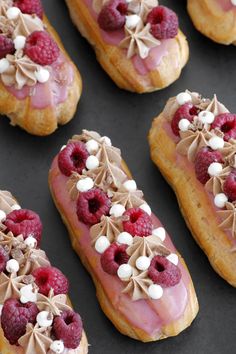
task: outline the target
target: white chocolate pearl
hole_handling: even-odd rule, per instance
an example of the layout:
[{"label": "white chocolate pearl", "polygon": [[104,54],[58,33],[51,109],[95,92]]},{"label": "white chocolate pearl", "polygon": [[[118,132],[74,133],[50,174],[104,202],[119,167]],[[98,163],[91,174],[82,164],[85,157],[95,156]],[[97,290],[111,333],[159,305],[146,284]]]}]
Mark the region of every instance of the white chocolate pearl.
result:
[{"label": "white chocolate pearl", "polygon": [[144,203],[145,204],[142,204],[139,208],[143,210],[150,216],[151,216],[152,212],[150,206],[148,204]]},{"label": "white chocolate pearl", "polygon": [[6,213],[2,210],[0,210],[0,221],[4,221],[6,218]]},{"label": "white chocolate pearl", "polygon": [[20,210],[21,208],[22,207],[18,204],[15,204],[11,206],[11,210],[13,211],[16,210]]},{"label": "white chocolate pearl", "polygon": [[144,271],[148,269],[150,265],[150,261],[151,262],[149,258],[145,256],[140,256],[138,259],[137,257],[136,264],[137,269]]},{"label": "white chocolate pearl", "polygon": [[182,92],[180,93],[176,96],[176,100],[179,105],[184,105],[184,104],[192,101],[192,98],[190,94],[186,92]]},{"label": "white chocolate pearl", "polygon": [[96,169],[99,165],[99,161],[97,157],[92,155],[88,157],[86,161],[86,168],[89,170]]},{"label": "white chocolate pearl", "polygon": [[208,145],[210,146],[212,150],[216,150],[221,149],[224,147],[224,141],[221,137],[215,136],[214,136],[208,141]]},{"label": "white chocolate pearl", "polygon": [[162,242],[165,240],[166,234],[165,229],[163,227],[159,227],[155,229],[152,231],[152,234],[160,238]]},{"label": "white chocolate pearl", "polygon": [[42,327],[47,327],[51,326],[53,322],[53,318],[51,318],[50,313],[47,311],[42,311],[40,312],[39,312],[36,318],[36,320],[39,326]]},{"label": "white chocolate pearl", "polygon": [[236,6],[236,0],[231,0],[232,5],[235,6]]},{"label": "white chocolate pearl", "polygon": [[149,286],[148,291],[149,296],[153,299],[156,300],[161,298],[163,294],[163,289],[160,285],[154,284],[153,284]]},{"label": "white chocolate pearl", "polygon": [[20,298],[21,303],[26,304],[24,303],[31,302],[36,302],[37,300],[37,291],[34,291],[32,284],[28,284],[28,285],[23,286],[20,290],[21,297]]},{"label": "white chocolate pearl", "polygon": [[228,197],[223,193],[218,193],[220,194],[216,194],[214,198],[214,204],[219,208],[224,208],[227,201],[228,201]]},{"label": "white chocolate pearl", "polygon": [[63,151],[66,147],[66,145],[63,145],[60,150],[61,151]]},{"label": "white chocolate pearl", "polygon": [[101,142],[104,142],[106,145],[111,146],[112,146],[112,143],[110,138],[106,136],[104,136],[101,138]]},{"label": "white chocolate pearl", "polygon": [[166,257],[170,262],[177,266],[178,262],[178,255],[174,253],[172,253]]},{"label": "white chocolate pearl", "polygon": [[119,234],[117,238],[117,242],[121,244],[125,244],[129,245],[129,246],[133,244],[133,236],[127,232],[123,232]]},{"label": "white chocolate pearl", "polygon": [[180,120],[178,126],[180,130],[181,131],[185,132],[185,130],[186,132],[191,124],[189,120],[184,118]]},{"label": "white chocolate pearl", "polygon": [[85,192],[88,191],[93,188],[94,184],[93,179],[89,177],[86,177],[86,178],[79,180],[76,185],[77,190],[81,192]]},{"label": "white chocolate pearl", "polygon": [[50,76],[50,72],[47,69],[41,68],[40,67],[38,71],[35,71],[35,76],[38,82],[41,83],[45,83],[49,80]]},{"label": "white chocolate pearl", "polygon": [[62,340],[55,340],[55,342],[54,340],[50,346],[50,349],[54,352],[58,354],[59,354],[63,353],[64,349],[64,344]]},{"label": "white chocolate pearl", "polygon": [[2,58],[0,61],[0,74],[4,73],[9,67],[10,65],[9,61],[5,58]]},{"label": "white chocolate pearl", "polygon": [[23,36],[20,35],[16,37],[13,42],[14,42],[15,49],[18,50],[23,49],[25,46],[26,38],[27,37]]},{"label": "white chocolate pearl", "polygon": [[132,267],[128,264],[123,264],[119,266],[117,273],[118,277],[122,280],[128,280],[131,276],[133,272]]},{"label": "white chocolate pearl", "polygon": [[130,192],[136,191],[137,189],[137,185],[135,181],[136,180],[129,180],[125,182],[124,181],[123,185],[126,190]]},{"label": "white chocolate pearl", "polygon": [[24,242],[28,247],[32,249],[35,248],[36,248],[37,244],[37,239],[36,241],[35,237],[31,236],[28,236],[24,241]]},{"label": "white chocolate pearl", "polygon": [[198,117],[202,123],[206,123],[209,124],[213,123],[213,122],[215,118],[214,114],[212,112],[208,111],[201,111],[198,115]]},{"label": "white chocolate pearl", "polygon": [[17,18],[19,15],[21,11],[20,10],[18,7],[11,7],[7,10],[6,14],[8,19],[12,20]]},{"label": "white chocolate pearl", "polygon": [[124,206],[120,204],[114,204],[111,208],[109,212],[110,214],[111,215],[115,217],[119,217],[123,215],[125,211],[126,210]]},{"label": "white chocolate pearl", "polygon": [[100,236],[97,240],[95,244],[95,248],[97,252],[101,254],[104,253],[106,249],[110,246],[110,242],[106,236]]},{"label": "white chocolate pearl", "polygon": [[7,261],[6,266],[6,270],[10,273],[17,273],[19,270],[19,265],[18,261],[14,259],[9,259],[11,260]]},{"label": "white chocolate pearl", "polygon": [[134,29],[140,21],[141,20],[140,16],[139,16],[135,14],[133,15],[126,16],[126,24],[125,22],[126,27],[130,29]]},{"label": "white chocolate pearl", "polygon": [[99,144],[93,139],[89,140],[86,144],[85,143],[87,151],[91,154],[92,154],[97,152],[99,148]]},{"label": "white chocolate pearl", "polygon": [[223,168],[222,166],[223,165],[217,162],[214,162],[210,164],[208,168],[208,173],[211,177],[216,176],[217,176],[221,173]]}]

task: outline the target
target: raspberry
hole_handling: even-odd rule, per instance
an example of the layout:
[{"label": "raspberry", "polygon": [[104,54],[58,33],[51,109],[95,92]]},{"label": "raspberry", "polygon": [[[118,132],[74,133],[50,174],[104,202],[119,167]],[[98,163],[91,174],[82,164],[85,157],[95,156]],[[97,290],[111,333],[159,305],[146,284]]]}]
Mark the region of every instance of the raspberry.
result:
[{"label": "raspberry", "polygon": [[69,283],[67,279],[62,272],[58,269],[54,267],[40,267],[35,269],[32,273],[33,277],[34,275],[36,285],[39,287],[39,292],[44,295],[46,296],[48,295],[51,288],[54,290],[54,295],[63,294],[67,294],[68,292],[69,287]]},{"label": "raspberry", "polygon": [[127,13],[128,7],[127,3],[123,0],[111,0],[104,6],[99,14],[98,19],[98,23],[100,27],[101,28],[106,31],[112,31],[120,29],[125,25],[125,16]]},{"label": "raspberry", "polygon": [[195,163],[195,171],[197,179],[203,184],[204,184],[208,181],[210,177],[208,173],[208,168],[211,163],[216,162],[222,162],[222,156],[220,152],[218,151],[214,151],[207,147],[203,147],[197,154],[196,156]]},{"label": "raspberry", "polygon": [[9,256],[5,249],[1,246],[0,247],[0,273],[4,271],[5,271],[7,261],[9,260]]},{"label": "raspberry", "polygon": [[15,0],[14,5],[20,9],[22,13],[29,14],[35,14],[40,18],[42,19],[43,17],[43,9],[42,4],[40,0]]},{"label": "raspberry", "polygon": [[224,192],[228,197],[230,201],[235,201],[236,199],[236,169],[234,169],[227,177],[224,183],[223,190]]},{"label": "raspberry", "polygon": [[3,35],[0,35],[0,59],[4,58],[8,54],[13,54],[15,51],[14,45],[12,39],[9,38]]},{"label": "raspberry", "polygon": [[83,223],[88,224],[92,225],[98,223],[103,215],[108,215],[109,210],[111,206],[111,201],[103,191],[98,188],[94,188],[86,192],[83,192],[79,193],[79,196],[77,202],[77,215],[80,221],[85,222]]},{"label": "raspberry", "polygon": [[69,310],[67,311],[63,311],[61,315],[62,316],[57,316],[54,318],[53,327],[53,334],[55,335],[56,339],[61,340],[64,342],[65,347],[71,349],[75,349],[79,346],[82,335],[82,333],[83,327],[81,318],[79,314]]},{"label": "raspberry", "polygon": [[148,275],[155,284],[158,284],[165,288],[166,287],[171,287],[176,285],[180,282],[181,276],[181,272],[179,268],[168,260],[168,259],[162,256],[156,255],[152,260],[150,266],[148,270]]},{"label": "raspberry", "polygon": [[41,65],[50,65],[56,61],[59,56],[60,52],[58,45],[56,43],[49,34],[45,31],[35,31],[29,35],[26,40],[25,49],[25,54],[34,62]]},{"label": "raspberry", "polygon": [[24,335],[26,331],[26,327],[27,323],[36,323],[36,317],[39,311],[35,303],[28,302],[25,304],[23,304],[18,300],[11,298],[6,300],[4,304],[2,309],[1,320],[1,324],[5,337],[7,338],[11,345],[17,344],[19,338]]},{"label": "raspberry", "polygon": [[4,225],[6,226],[8,231],[10,231],[15,235],[13,236],[23,235],[24,239],[25,239],[29,236],[33,236],[37,241],[38,246],[41,240],[42,229],[42,225],[39,215],[34,212],[30,210],[24,209],[19,209],[21,210],[17,210],[13,211],[7,215],[5,222],[4,220]]},{"label": "raspberry", "polygon": [[152,222],[151,218],[146,212],[139,208],[132,208],[130,209],[129,209],[123,214],[125,221],[123,221],[123,226],[124,230],[134,236],[139,236],[143,237],[144,236],[148,236],[152,234]]},{"label": "raspberry", "polygon": [[171,127],[173,132],[176,136],[179,136],[179,127],[178,125],[180,120],[182,119],[186,119],[192,122],[195,115],[197,115],[197,108],[190,103],[185,103],[187,104],[182,105],[176,112],[173,118],[171,123]]},{"label": "raspberry", "polygon": [[157,6],[150,11],[147,17],[147,22],[151,24],[151,28],[150,31],[154,37],[161,40],[164,39],[174,38],[177,34],[179,25],[178,18],[175,12],[174,12],[170,9],[164,6]]},{"label": "raspberry", "polygon": [[236,139],[236,114],[226,113],[222,114],[218,114],[220,115],[216,116],[214,121],[211,126],[212,129],[219,128],[224,134],[224,139],[225,141],[229,141],[231,139]]},{"label": "raspberry", "polygon": [[69,144],[59,153],[58,158],[58,165],[61,171],[64,175],[69,176],[74,172],[81,174],[83,169],[85,168],[85,164],[87,159],[89,155],[88,151],[87,151],[84,143],[80,142],[73,142]]},{"label": "raspberry", "polygon": [[127,253],[126,252],[127,245],[123,244],[121,245],[114,243],[113,244],[109,246],[107,250],[102,254],[101,259],[101,264],[104,271],[109,274],[116,275],[118,269],[121,264],[128,263],[129,257]]}]

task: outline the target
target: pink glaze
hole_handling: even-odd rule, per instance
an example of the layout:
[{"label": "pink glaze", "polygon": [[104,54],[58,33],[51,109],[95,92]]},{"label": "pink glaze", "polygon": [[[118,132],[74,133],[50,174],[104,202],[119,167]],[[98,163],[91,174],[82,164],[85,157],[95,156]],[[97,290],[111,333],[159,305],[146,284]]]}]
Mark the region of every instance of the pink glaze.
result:
[{"label": "pink glaze", "polygon": [[30,96],[31,104],[32,108],[39,109],[43,109],[50,106],[54,107],[61,103],[65,102],[67,98],[68,93],[68,89],[72,83],[74,78],[74,71],[72,66],[62,53],[54,64],[49,67],[50,75],[50,79],[44,84],[38,83],[32,87],[26,85],[20,90],[18,90],[12,86],[5,86],[6,89],[19,100],[22,100],[29,96]]},{"label": "pink glaze", "polygon": [[[88,263],[92,268],[95,275],[102,286],[109,300],[122,316],[128,319],[131,324],[149,334],[155,336],[160,332],[162,326],[170,323],[180,318],[184,313],[188,300],[188,287],[191,280],[189,274],[180,261],[179,265],[182,273],[182,278],[179,284],[171,288],[164,289],[163,297],[159,300],[144,300],[132,301],[128,294],[123,294],[124,284],[118,277],[112,276],[104,272],[100,264],[100,256],[92,246],[89,231],[89,227],[79,221],[76,214],[76,202],[72,201],[67,190],[66,185],[68,178],[61,174],[57,164],[57,156],[52,165],[50,173],[51,177],[51,187],[62,212],[72,228],[75,230],[80,230],[80,238],[75,241],[83,251]],[[164,243],[172,252],[176,252],[168,234]],[[152,214],[153,223],[155,228],[161,226],[160,221]]]},{"label": "pink glaze", "polygon": [[231,10],[236,9],[236,7],[232,4],[231,0],[215,0],[220,6],[221,7],[223,11],[229,11]]}]

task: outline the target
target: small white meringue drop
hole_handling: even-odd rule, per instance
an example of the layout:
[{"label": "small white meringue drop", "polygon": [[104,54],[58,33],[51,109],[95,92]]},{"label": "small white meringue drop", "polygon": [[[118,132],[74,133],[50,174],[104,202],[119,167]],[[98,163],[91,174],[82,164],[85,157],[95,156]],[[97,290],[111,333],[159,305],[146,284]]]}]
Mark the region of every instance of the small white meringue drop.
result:
[{"label": "small white meringue drop", "polygon": [[124,188],[128,191],[131,192],[133,192],[137,190],[137,185],[135,181],[136,180],[127,180],[127,181],[123,183]]},{"label": "small white meringue drop", "polygon": [[221,149],[224,147],[224,141],[221,137],[215,136],[214,136],[208,141],[208,145],[210,146],[212,150],[216,150]]},{"label": "small white meringue drop", "polygon": [[35,76],[38,82],[41,83],[45,83],[49,80],[50,76],[50,72],[47,69],[43,68],[39,68],[38,71],[35,71]]},{"label": "small white meringue drop", "polygon": [[155,284],[151,284],[148,289],[148,293],[150,297],[151,298],[155,300],[156,300],[160,299],[163,295],[163,288],[159,285]]},{"label": "small white meringue drop", "polygon": [[110,246],[110,242],[106,236],[100,236],[97,240],[95,244],[95,248],[97,252],[101,254],[104,253],[106,249]]},{"label": "small white meringue drop", "polygon": [[26,304],[24,303],[31,302],[36,302],[37,300],[37,291],[34,291],[32,284],[30,284],[23,286],[20,290],[20,295],[21,295],[20,299],[21,303]]},{"label": "small white meringue drop", "polygon": [[4,221],[6,218],[6,213],[2,210],[0,210],[0,222]]},{"label": "small white meringue drop", "polygon": [[2,313],[3,306],[4,305],[0,304],[0,317]]},{"label": "small white meringue drop", "polygon": [[66,147],[66,145],[63,145],[60,150],[61,151],[63,151]]},{"label": "small white meringue drop", "polygon": [[180,93],[176,96],[176,100],[179,105],[184,105],[185,103],[192,102],[192,98],[190,94],[186,92],[182,92]]},{"label": "small white meringue drop", "polygon": [[76,187],[79,192],[84,192],[88,191],[93,188],[94,184],[93,179],[89,177],[85,177],[87,178],[82,179],[77,182]]},{"label": "small white meringue drop", "polygon": [[228,201],[228,197],[223,193],[218,193],[220,194],[216,194],[214,198],[214,204],[219,208],[224,208],[227,201]]},{"label": "small white meringue drop", "polygon": [[97,168],[99,165],[99,161],[97,157],[93,155],[91,155],[87,158],[86,163],[86,167],[88,170],[92,170]]},{"label": "small white meringue drop", "polygon": [[111,216],[118,217],[122,216],[126,210],[124,206],[120,204],[116,204],[112,205],[112,206],[109,212]]},{"label": "small white meringue drop", "polygon": [[58,354],[59,354],[63,353],[64,349],[65,349],[64,344],[62,340],[56,340],[52,342],[50,346],[50,349],[54,352]]},{"label": "small white meringue drop", "polygon": [[1,58],[3,59],[0,59],[0,74],[4,73],[9,67],[10,65],[9,61],[5,58]]},{"label": "small white meringue drop", "polygon": [[203,123],[209,124],[213,123],[213,122],[215,118],[214,114],[212,112],[208,111],[204,110],[206,111],[201,111],[198,115],[199,120]]},{"label": "small white meringue drop", "polygon": [[18,36],[13,40],[16,51],[17,50],[23,49],[25,46],[26,41],[26,37],[24,36],[18,35],[20,36]]},{"label": "small white meringue drop", "polygon": [[53,316],[47,311],[42,311],[40,312],[39,312],[36,318],[36,320],[39,326],[42,327],[50,327],[52,325],[53,321]]},{"label": "small white meringue drop", "polygon": [[139,16],[136,14],[132,15],[126,16],[126,20],[125,24],[127,28],[132,29],[134,29],[140,21],[141,20],[140,16]]},{"label": "small white meringue drop", "polygon": [[121,244],[125,244],[129,245],[129,246],[133,244],[133,237],[130,233],[126,232],[123,232],[119,234],[117,238],[117,242]]},{"label": "small white meringue drop", "polygon": [[86,144],[85,143],[87,151],[91,154],[96,153],[98,151],[99,147],[99,146],[98,142],[93,139],[89,140]]},{"label": "small white meringue drop", "polygon": [[208,173],[211,177],[216,176],[217,176],[221,173],[223,168],[222,164],[221,164],[217,162],[214,162],[210,164],[208,168]]},{"label": "small white meringue drop", "polygon": [[165,240],[166,236],[166,232],[164,228],[163,227],[159,227],[157,228],[152,231],[152,234],[158,237],[159,237],[162,242]]},{"label": "small white meringue drop", "polygon": [[146,212],[150,217],[152,213],[150,206],[146,203],[143,203],[145,204],[142,204],[139,208]]},{"label": "small white meringue drop", "polygon": [[21,208],[22,207],[18,204],[15,204],[11,206],[11,210],[13,211],[16,210],[20,210]]},{"label": "small white meringue drop", "polygon": [[181,132],[182,131],[184,132],[188,130],[191,124],[189,120],[185,118],[184,118],[180,120],[178,126]]},{"label": "small white meringue drop", "polygon": [[172,254],[169,254],[166,258],[172,263],[177,266],[179,259],[178,260],[178,255],[174,253],[170,253]]},{"label": "small white meringue drop", "polygon": [[8,260],[6,264],[6,268],[7,272],[12,273],[16,273],[18,272],[20,267],[19,268],[19,264],[18,261],[14,259],[9,259],[11,260]]},{"label": "small white meringue drop", "polygon": [[231,0],[232,5],[235,6],[236,6],[236,0]]},{"label": "small white meringue drop", "polygon": [[27,237],[24,241],[25,244],[31,249],[33,249],[37,247],[37,240],[31,235]]},{"label": "small white meringue drop", "polygon": [[145,256],[141,256],[137,258],[136,263],[136,268],[143,271],[147,270],[149,267],[151,262],[149,258]]},{"label": "small white meringue drop", "polygon": [[122,280],[127,280],[131,277],[133,272],[132,267],[128,264],[123,264],[119,266],[117,273],[118,277]]},{"label": "small white meringue drop", "polygon": [[12,20],[16,19],[19,15],[21,11],[20,10],[18,7],[11,7],[7,10],[6,14],[8,19]]},{"label": "small white meringue drop", "polygon": [[101,138],[101,142],[104,142],[106,145],[111,146],[112,146],[112,143],[110,138],[106,136],[104,136]]}]

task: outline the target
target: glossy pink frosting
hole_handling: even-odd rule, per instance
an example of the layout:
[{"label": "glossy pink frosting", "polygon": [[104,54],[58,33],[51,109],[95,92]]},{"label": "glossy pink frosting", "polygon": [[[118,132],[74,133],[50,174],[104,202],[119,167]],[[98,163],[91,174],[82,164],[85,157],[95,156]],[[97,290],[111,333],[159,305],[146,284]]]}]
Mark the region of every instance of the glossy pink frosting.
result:
[{"label": "glossy pink frosting", "polygon": [[[62,212],[74,230],[80,230],[80,238],[73,241],[78,243],[79,248],[83,250],[83,253],[86,258],[89,265],[91,266],[96,277],[102,286],[110,302],[113,304],[114,308],[134,326],[153,336],[157,335],[161,332],[161,327],[170,323],[180,318],[184,313],[188,300],[188,287],[191,280],[189,274],[183,265],[179,261],[179,266],[182,273],[182,278],[179,284],[174,287],[164,289],[163,297],[159,300],[144,300],[132,301],[128,294],[123,294],[124,284],[118,277],[112,276],[104,272],[100,264],[100,255],[96,252],[91,243],[91,239],[89,231],[89,227],[79,221],[76,214],[76,202],[71,200],[66,185],[68,178],[63,175],[58,168],[56,156],[53,162],[50,173],[51,177],[51,187]],[[176,252],[168,234],[164,243],[172,252]],[[154,228],[161,226],[160,221],[152,214]]]},{"label": "glossy pink frosting", "polygon": [[231,10],[236,9],[236,6],[233,5],[231,1],[232,0],[214,0],[221,6],[222,10],[226,11],[230,11]]}]

